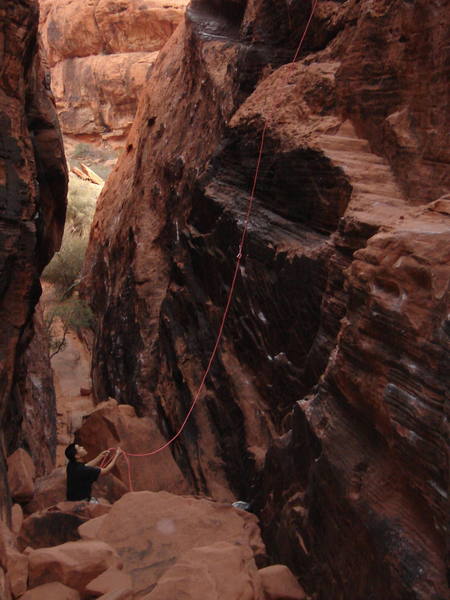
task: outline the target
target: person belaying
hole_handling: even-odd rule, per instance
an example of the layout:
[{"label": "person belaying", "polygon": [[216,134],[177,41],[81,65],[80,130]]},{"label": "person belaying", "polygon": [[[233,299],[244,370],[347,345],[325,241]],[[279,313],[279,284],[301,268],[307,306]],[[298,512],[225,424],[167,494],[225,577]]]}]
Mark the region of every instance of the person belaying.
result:
[{"label": "person belaying", "polygon": [[80,501],[78,500],[95,501],[91,494],[92,484],[97,480],[99,476],[109,473],[115,465],[122,450],[118,447],[110,463],[104,467],[96,466],[109,455],[109,450],[102,451],[97,457],[86,463],[83,462],[83,458],[87,455],[86,449],[82,446],[72,442],[65,450],[65,454],[68,460],[67,471],[67,491],[66,496],[68,501]]}]

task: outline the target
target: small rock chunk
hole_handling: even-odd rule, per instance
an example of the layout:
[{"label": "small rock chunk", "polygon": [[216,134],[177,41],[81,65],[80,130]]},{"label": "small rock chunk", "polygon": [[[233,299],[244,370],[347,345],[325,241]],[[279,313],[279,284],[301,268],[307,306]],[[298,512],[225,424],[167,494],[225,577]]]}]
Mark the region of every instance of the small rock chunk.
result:
[{"label": "small rock chunk", "polygon": [[306,594],[297,581],[295,577],[288,567],[284,565],[279,564],[267,567],[259,570],[259,576],[260,576],[266,600],[306,600]]},{"label": "small rock chunk", "polygon": [[32,458],[23,448],[19,448],[7,458],[8,470],[8,484],[11,496],[16,502],[24,503],[29,501],[33,498],[34,492],[35,467]]},{"label": "small rock chunk", "polygon": [[20,599],[21,600],[80,600],[80,594],[75,590],[59,582],[52,582],[37,587],[27,591]]}]

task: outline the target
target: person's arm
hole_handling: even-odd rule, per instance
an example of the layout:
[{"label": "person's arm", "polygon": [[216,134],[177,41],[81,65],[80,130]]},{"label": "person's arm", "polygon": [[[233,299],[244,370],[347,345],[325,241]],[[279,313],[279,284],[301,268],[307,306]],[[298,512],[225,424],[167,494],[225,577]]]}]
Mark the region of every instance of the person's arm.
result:
[{"label": "person's arm", "polygon": [[116,463],[118,458],[119,458],[121,451],[120,447],[118,447],[114,456],[110,463],[105,467],[100,468],[100,475],[104,475],[108,473],[112,470]]},{"label": "person's arm", "polygon": [[98,464],[110,453],[108,452],[110,451],[107,450],[103,451],[96,457],[90,461],[84,464],[87,466],[92,467],[99,465]]}]

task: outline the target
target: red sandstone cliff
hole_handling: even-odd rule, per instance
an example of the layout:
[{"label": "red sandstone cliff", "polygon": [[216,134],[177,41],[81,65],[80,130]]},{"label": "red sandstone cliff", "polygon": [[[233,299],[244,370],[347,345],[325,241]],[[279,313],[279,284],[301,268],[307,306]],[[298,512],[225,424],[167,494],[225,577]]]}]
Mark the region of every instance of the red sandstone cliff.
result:
[{"label": "red sandstone cliff", "polygon": [[255,167],[263,121],[267,128],[262,164],[240,277],[222,346],[201,400],[173,453],[192,487],[220,499],[254,496],[271,553],[294,568],[308,588],[323,598],[445,598],[444,537],[448,477],[444,403],[448,376],[444,362],[448,358],[449,200],[441,197],[448,188],[448,29],[446,3],[387,1],[319,2],[299,62],[289,65],[311,9],[310,1],[281,7],[267,0],[247,2],[193,2],[184,23],[157,58],[123,154],[99,201],[85,271],[98,324],[92,376],[98,400],[111,396],[154,418],[166,437],[176,431],[190,405],[212,349],[229,286]]},{"label": "red sandstone cliff", "polygon": [[139,2],[125,2],[121,0],[71,0],[67,2],[58,2],[54,0],[40,0],[41,10],[41,33],[51,69],[52,86],[63,133],[72,138],[97,142],[102,140],[122,144],[128,132],[136,110],[138,96],[147,79],[158,52],[173,32],[183,15],[187,0],[173,0],[169,3],[158,0],[143,0]]},{"label": "red sandstone cliff", "polygon": [[10,501],[6,481],[5,454],[9,455],[20,445],[32,454],[39,475],[50,468],[54,461],[55,443],[55,406],[53,386],[40,317],[33,318],[34,309],[40,294],[39,274],[60,244],[65,216],[67,173],[61,137],[52,98],[40,60],[37,42],[38,12],[37,2],[26,0],[19,3],[7,0],[0,6],[0,22],[2,37],[0,56],[0,108],[1,130],[0,171],[0,434],[0,512],[2,517],[7,515]]}]

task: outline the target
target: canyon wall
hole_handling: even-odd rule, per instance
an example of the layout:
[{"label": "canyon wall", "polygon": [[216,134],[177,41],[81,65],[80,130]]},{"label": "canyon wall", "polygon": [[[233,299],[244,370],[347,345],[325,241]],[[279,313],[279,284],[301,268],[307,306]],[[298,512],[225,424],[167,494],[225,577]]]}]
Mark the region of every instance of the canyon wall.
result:
[{"label": "canyon wall", "polygon": [[191,419],[171,450],[192,489],[221,500],[248,498],[260,516],[270,553],[293,568],[307,589],[326,599],[395,598],[445,598],[444,561],[448,478],[445,393],[447,388],[450,213],[448,190],[448,2],[401,1],[318,1],[298,62],[291,62],[311,11],[311,1],[281,6],[269,0],[191,2],[184,22],[159,55],[142,96],[124,151],[99,200],[85,266],[86,290],[98,319],[93,362],[93,383],[97,400],[113,397],[155,420],[166,439],[176,432],[190,406],[208,362],[226,302],[265,125],[261,167],[237,288],[218,355]]},{"label": "canyon wall", "polygon": [[98,142],[102,141],[122,145],[131,125],[136,110],[139,93],[146,82],[158,52],[173,32],[183,16],[186,0],[173,0],[169,3],[164,3],[159,0],[146,0],[126,2],[122,0],[73,0],[63,3],[53,0],[40,0],[41,12],[41,35],[50,66],[52,85],[62,129],[64,134],[79,141]]},{"label": "canyon wall", "polygon": [[5,458],[18,447],[24,447],[32,456],[40,475],[54,464],[55,443],[55,398],[41,315],[33,315],[40,293],[39,274],[60,245],[66,210],[67,171],[59,127],[47,77],[41,65],[37,40],[38,20],[38,6],[34,0],[13,1],[7,0],[0,6],[0,22],[2,37],[0,52],[0,110],[1,126],[0,175],[0,365],[0,512],[2,517],[8,517],[9,503]]}]

